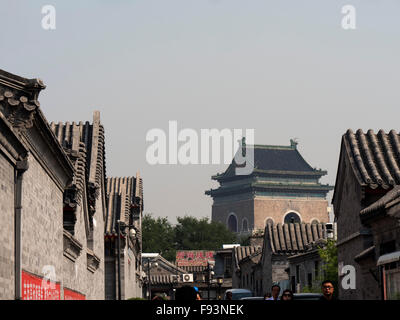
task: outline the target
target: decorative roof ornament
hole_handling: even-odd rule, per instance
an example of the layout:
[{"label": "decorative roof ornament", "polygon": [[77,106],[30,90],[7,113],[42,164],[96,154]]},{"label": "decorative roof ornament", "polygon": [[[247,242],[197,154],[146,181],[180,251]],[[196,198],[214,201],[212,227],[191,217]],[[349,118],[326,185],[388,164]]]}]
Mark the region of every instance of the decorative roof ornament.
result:
[{"label": "decorative roof ornament", "polygon": [[295,149],[297,149],[298,142],[298,138],[292,138],[294,139],[290,139],[290,143],[292,148]]}]

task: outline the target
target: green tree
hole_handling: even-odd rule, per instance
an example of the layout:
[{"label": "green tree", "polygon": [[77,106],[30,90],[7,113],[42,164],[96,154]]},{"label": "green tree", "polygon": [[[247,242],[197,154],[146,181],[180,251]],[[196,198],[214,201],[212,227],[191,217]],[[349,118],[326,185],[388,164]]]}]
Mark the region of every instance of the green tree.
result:
[{"label": "green tree", "polygon": [[322,265],[321,267],[322,271],[319,275],[313,282],[312,287],[307,287],[302,290],[302,292],[315,292],[322,293],[321,285],[324,280],[331,280],[335,288],[334,295],[337,296],[338,290],[338,262],[337,253],[336,240],[328,239],[325,244],[318,248],[318,253],[322,261]]},{"label": "green tree", "polygon": [[208,218],[197,218],[188,216],[178,218],[178,223],[175,228],[175,241],[178,250],[214,250],[222,248],[222,244],[234,243],[236,242],[236,238],[235,234],[228,230],[225,225],[219,222],[208,221]]},{"label": "green tree", "polygon": [[143,252],[150,253],[158,253],[168,260],[171,261],[175,260],[176,250],[174,244],[175,232],[174,228],[168,220],[167,218],[160,218],[162,217],[155,218],[150,214],[144,214],[142,222],[142,230]]},{"label": "green tree", "polygon": [[142,222],[143,242],[143,252],[147,252],[158,253],[168,260],[172,262],[176,261],[176,250],[214,250],[222,248],[222,244],[227,244],[236,243],[237,240],[235,234],[228,230],[224,224],[218,222],[208,221],[208,218],[197,218],[189,216],[182,217],[178,217],[178,223],[175,227],[171,225],[167,218],[155,218],[150,214],[145,214]]}]

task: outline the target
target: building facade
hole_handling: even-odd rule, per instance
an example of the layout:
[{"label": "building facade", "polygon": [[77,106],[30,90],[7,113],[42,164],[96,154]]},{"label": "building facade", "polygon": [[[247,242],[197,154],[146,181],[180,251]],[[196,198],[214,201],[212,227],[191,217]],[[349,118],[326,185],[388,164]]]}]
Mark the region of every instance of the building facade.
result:
[{"label": "building facade", "polygon": [[104,299],[104,208],[105,200],[103,191],[105,174],[104,167],[104,144],[102,140],[100,126],[87,125],[91,139],[82,139],[84,134],[74,125],[50,126],[43,114],[38,99],[39,92],[45,87],[42,81],[35,79],[26,79],[0,70],[0,157],[1,179],[0,198],[2,230],[0,273],[1,282],[0,299]]},{"label": "building facade", "polygon": [[365,250],[362,256],[358,256],[356,260],[363,270],[367,269],[374,274],[379,285],[380,289],[380,299],[387,300],[400,300],[400,186],[396,186],[383,197],[368,207],[362,210],[360,213],[362,223],[370,228],[373,236],[373,245]]},{"label": "building facade", "polygon": [[104,222],[106,211],[105,174],[105,141],[104,128],[101,123],[99,111],[94,111],[92,122],[50,123],[50,127],[58,141],[74,166],[74,178],[64,191],[63,204],[63,264],[64,286],[72,290],[86,299],[104,300]]},{"label": "building facade", "polygon": [[143,290],[143,297],[150,299],[154,298],[156,296],[160,296],[168,300],[175,300],[175,291],[180,286],[189,282],[183,282],[183,275],[187,272],[168,261],[159,254],[155,253],[143,253],[143,271],[145,275]]},{"label": "building facade", "polygon": [[141,280],[143,275],[141,265],[141,218],[143,207],[143,194],[142,181],[139,176],[135,178],[113,178],[106,181],[105,154],[105,133],[98,110],[94,112],[93,121],[48,123],[38,101],[39,92],[46,87],[41,80],[25,78],[0,70],[0,217],[2,222],[0,226],[0,299],[56,300],[61,299],[78,299],[103,300],[112,293],[115,297],[116,279],[115,272],[105,272],[112,259],[115,266],[116,220],[130,226],[135,231],[121,230],[121,274],[124,298],[140,297],[142,293]]},{"label": "building facade", "polygon": [[[119,296],[118,291],[120,280],[121,290],[121,300],[132,298],[141,298],[143,291],[142,244],[142,218],[144,205],[143,200],[143,183],[138,172],[136,177],[112,178],[107,178],[107,188],[108,206],[106,218],[105,233],[105,269],[106,285],[105,294],[107,300],[114,300]],[[120,230],[119,235],[120,239],[118,251],[118,226]],[[118,253],[120,258],[118,263]],[[118,271],[120,268],[120,275]]]},{"label": "building facade", "polygon": [[[269,223],[265,229],[265,237],[260,262],[262,273],[262,287],[266,292],[270,292],[272,285],[279,282],[281,289],[292,288],[293,278],[289,278],[289,258],[296,255],[307,252],[314,245],[322,240],[327,240],[328,234],[326,224],[322,223],[293,223],[277,224]],[[299,274],[294,280],[295,284],[300,282]]]},{"label": "building facade", "polygon": [[215,175],[211,178],[219,182],[220,187],[205,192],[213,198],[212,215],[212,220],[224,223],[231,231],[239,233],[248,233],[255,230],[264,230],[268,221],[275,223],[302,222],[328,222],[328,203],[325,196],[333,188],[328,185],[323,185],[318,181],[322,176],[327,175],[326,171],[313,169],[303,158],[297,148],[297,143],[291,140],[291,146],[273,146],[261,145],[247,146],[248,150],[254,150],[254,171],[248,175],[235,175],[236,164],[234,160],[224,173]]},{"label": "building facade", "polygon": [[337,241],[339,269],[345,265],[354,266],[356,273],[355,289],[345,289],[339,286],[339,299],[350,299],[361,300],[378,299],[382,296],[379,284],[379,275],[376,271],[376,262],[371,255],[378,249],[371,249],[374,245],[374,236],[370,225],[362,220],[360,212],[377,201],[390,191],[395,186],[400,184],[400,140],[399,134],[393,130],[387,134],[382,129],[376,135],[371,129],[366,133],[359,129],[356,133],[349,129],[342,137],[338,169],[332,202],[334,207],[335,219],[337,223]]},{"label": "building facade", "polygon": [[[261,251],[262,246],[254,245],[249,246],[241,246],[235,247],[232,251],[233,268],[232,279],[232,288],[249,288],[248,282],[249,272],[250,268],[246,268],[246,271],[242,272],[242,268],[241,261],[252,255],[257,253]],[[250,264],[254,263],[251,259]]]}]

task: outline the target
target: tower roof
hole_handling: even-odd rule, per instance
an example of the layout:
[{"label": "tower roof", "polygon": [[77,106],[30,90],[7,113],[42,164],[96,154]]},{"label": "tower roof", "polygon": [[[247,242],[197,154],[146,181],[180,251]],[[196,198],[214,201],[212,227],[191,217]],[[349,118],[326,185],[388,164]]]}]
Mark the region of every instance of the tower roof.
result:
[{"label": "tower roof", "polygon": [[[297,142],[291,140],[291,146],[255,145],[248,145],[245,147],[254,149],[254,167],[253,174],[273,174],[278,175],[282,174],[289,175],[303,175],[322,176],[326,174],[326,171],[318,170],[310,166],[304,159],[297,149]],[[223,174],[218,174],[212,178],[218,180],[228,179],[236,176],[235,171],[237,165],[234,160]]]}]

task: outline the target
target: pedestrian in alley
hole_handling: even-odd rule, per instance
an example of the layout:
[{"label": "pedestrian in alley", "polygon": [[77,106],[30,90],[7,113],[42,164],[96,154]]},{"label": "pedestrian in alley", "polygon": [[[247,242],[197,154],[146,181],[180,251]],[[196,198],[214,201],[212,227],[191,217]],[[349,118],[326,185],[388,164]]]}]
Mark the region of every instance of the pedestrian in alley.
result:
[{"label": "pedestrian in alley", "polygon": [[194,286],[194,288],[196,291],[196,300],[202,300],[201,295],[200,295],[198,287]]},{"label": "pedestrian in alley", "polygon": [[264,298],[264,300],[268,300],[271,296],[271,293],[267,292],[269,293],[265,293]]},{"label": "pedestrian in alley", "polygon": [[281,296],[281,300],[293,300],[293,292],[291,290],[287,289],[285,290],[284,290]]},{"label": "pedestrian in alley", "polygon": [[197,300],[197,293],[195,289],[193,287],[189,286],[186,285],[176,290],[175,299],[177,301],[193,301]]},{"label": "pedestrian in alley", "polygon": [[323,296],[321,296],[320,300],[323,301],[328,301],[337,300],[334,296],[334,286],[331,280],[324,280],[322,284],[322,290]]},{"label": "pedestrian in alley", "polygon": [[279,300],[279,294],[281,289],[279,285],[278,284],[274,284],[271,288],[271,294],[272,296],[266,300]]}]

